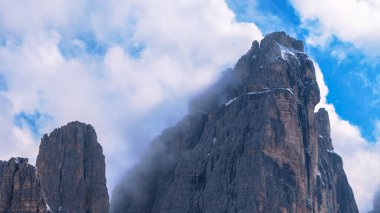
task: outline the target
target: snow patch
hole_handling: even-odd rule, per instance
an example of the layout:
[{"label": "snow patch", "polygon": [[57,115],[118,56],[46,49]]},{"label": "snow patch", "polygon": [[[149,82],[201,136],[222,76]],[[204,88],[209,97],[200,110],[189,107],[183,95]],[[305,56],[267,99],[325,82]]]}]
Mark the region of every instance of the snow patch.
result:
[{"label": "snow patch", "polygon": [[49,205],[47,203],[46,205],[47,211],[51,211],[51,209]]},{"label": "snow patch", "polygon": [[310,60],[309,56],[303,52],[301,51],[296,50],[292,48],[288,48],[284,46],[283,46],[277,42],[275,42],[279,48],[281,52],[281,58],[290,63],[292,63],[292,60],[296,60],[297,63],[299,63],[299,54],[306,56],[307,59]]},{"label": "snow patch", "polygon": [[254,95],[267,93],[272,91],[273,90],[281,90],[286,91],[293,95],[294,95],[294,94],[291,88],[272,88],[274,89],[265,88],[265,89],[261,91],[251,92],[245,93],[248,95]]},{"label": "snow patch", "polygon": [[337,153],[333,150],[327,150],[327,152],[334,154],[335,154]]},{"label": "snow patch", "polygon": [[287,91],[293,95],[294,95],[294,94],[291,88],[275,88],[278,90],[283,90]]},{"label": "snow patch", "polygon": [[237,100],[237,97],[235,97],[229,100],[225,103],[225,106],[228,106],[236,100]]},{"label": "snow patch", "polygon": [[245,93],[248,95],[254,95],[267,93],[271,91],[271,89],[266,89],[264,90],[255,92],[251,92]]}]

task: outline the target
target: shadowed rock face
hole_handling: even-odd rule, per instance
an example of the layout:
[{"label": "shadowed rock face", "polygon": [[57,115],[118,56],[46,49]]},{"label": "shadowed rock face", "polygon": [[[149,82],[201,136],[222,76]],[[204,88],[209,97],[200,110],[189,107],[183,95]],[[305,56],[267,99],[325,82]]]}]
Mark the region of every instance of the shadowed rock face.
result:
[{"label": "shadowed rock face", "polygon": [[368,213],[380,213],[380,191],[379,191],[375,194],[373,202],[373,210]]},{"label": "shadowed rock face", "polygon": [[[190,114],[174,127],[166,130],[155,140],[141,162],[132,169],[114,190],[111,212],[117,213],[126,212],[308,212],[358,212],[354,197],[344,172],[341,158],[333,152],[327,111],[321,110],[315,114],[314,109],[320,98],[313,63],[303,51],[303,44],[281,32],[268,34],[261,42],[253,42],[251,49],[239,59],[233,70],[228,73],[208,91],[196,97],[191,103]],[[226,83],[229,79],[233,79],[233,83]],[[215,92],[215,88],[221,88],[220,92]]]},{"label": "shadowed rock face", "polygon": [[36,213],[48,212],[49,208],[46,202],[44,194],[41,188],[39,179],[36,173],[36,168],[28,163],[28,159],[24,158],[11,158],[8,162],[4,161],[0,161],[0,212],[7,213]]},{"label": "shadowed rock face", "polygon": [[97,141],[97,137],[95,131],[92,126],[77,122],[72,122],[60,128],[56,129],[49,135],[44,135],[42,139],[36,165],[41,181],[41,185],[46,194],[47,200],[53,212],[82,213],[90,212],[95,213],[107,213],[109,209],[108,190],[107,192],[105,173],[105,158],[102,152],[102,148]]},{"label": "shadowed rock face", "polygon": [[343,163],[341,157],[333,151],[333,146],[331,142],[329,118],[326,110],[322,108],[316,114],[318,134],[318,169],[316,191],[316,195],[319,212],[358,212],[354,196],[343,169]]}]

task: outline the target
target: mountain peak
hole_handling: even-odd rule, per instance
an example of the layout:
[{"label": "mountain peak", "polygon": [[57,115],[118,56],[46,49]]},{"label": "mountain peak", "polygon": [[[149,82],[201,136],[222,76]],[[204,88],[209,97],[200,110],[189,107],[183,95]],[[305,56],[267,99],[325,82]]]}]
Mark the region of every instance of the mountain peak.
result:
[{"label": "mountain peak", "polygon": [[265,48],[267,44],[267,43],[272,42],[274,41],[283,46],[288,48],[296,50],[302,52],[304,51],[304,46],[302,41],[300,40],[298,40],[286,34],[285,32],[281,31],[279,32],[274,32],[266,35],[263,39],[260,44],[261,47]]},{"label": "mountain peak", "polygon": [[303,43],[281,32],[267,34],[261,42],[254,41],[250,50],[241,57],[233,69],[227,71],[222,78],[191,102],[191,114],[187,116],[174,127],[167,130],[152,142],[152,147],[140,163],[125,178],[114,191],[112,211],[117,212],[302,212],[308,213],[317,212],[338,212],[357,213],[358,211],[353,194],[344,172],[341,158],[333,150],[330,135],[330,130],[327,112],[321,110],[315,115],[314,109],[320,98],[313,62],[303,51]]},{"label": "mountain peak", "polygon": [[56,129],[48,135],[45,135],[42,139],[36,165],[41,179],[41,185],[46,194],[47,199],[50,206],[53,211],[74,212],[80,210],[84,212],[105,213],[109,211],[109,200],[108,191],[106,186],[105,167],[105,157],[103,153],[101,145],[97,142],[97,137],[94,128],[90,125],[75,121]]},{"label": "mountain peak", "polygon": [[208,89],[194,98],[190,103],[190,112],[207,111],[214,110],[223,105],[226,101],[249,94],[259,94],[265,92],[287,93],[312,110],[320,99],[320,92],[317,84],[314,66],[312,61],[307,54],[303,52],[303,45],[302,41],[294,39],[283,32],[277,32],[266,35],[260,42],[254,41],[249,51],[240,58],[233,69],[225,71],[220,79]]}]

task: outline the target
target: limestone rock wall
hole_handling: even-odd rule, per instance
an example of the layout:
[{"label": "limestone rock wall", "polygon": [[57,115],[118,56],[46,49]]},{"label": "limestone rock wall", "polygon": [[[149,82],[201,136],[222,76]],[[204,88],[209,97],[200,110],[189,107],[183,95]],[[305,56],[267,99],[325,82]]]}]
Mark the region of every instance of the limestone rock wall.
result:
[{"label": "limestone rock wall", "polygon": [[39,178],[36,172],[36,168],[28,163],[28,159],[24,158],[12,158],[8,161],[0,161],[0,212],[7,213],[41,213],[50,212],[45,197],[44,193],[41,187]]},{"label": "limestone rock wall", "polygon": [[109,200],[105,175],[105,156],[103,155],[102,148],[97,141],[96,133],[92,126],[77,122],[72,122],[55,130],[48,135],[44,135],[41,142],[36,164],[41,181],[41,185],[46,194],[47,200],[53,212],[84,213],[90,212],[95,213],[107,213],[109,210]]},{"label": "limestone rock wall", "polygon": [[[358,212],[354,197],[344,172],[341,158],[333,152],[328,117],[324,110],[315,114],[314,109],[320,98],[312,61],[303,51],[303,43],[288,36],[282,32],[268,34],[261,42],[253,42],[251,49],[239,59],[235,67],[209,90],[193,99],[190,108],[190,114],[174,127],[165,131],[155,140],[141,162],[132,169],[114,191],[111,212],[117,213],[128,212],[292,212],[315,213]],[[223,90],[215,93],[215,88]],[[226,83],[230,78],[232,83]]]}]

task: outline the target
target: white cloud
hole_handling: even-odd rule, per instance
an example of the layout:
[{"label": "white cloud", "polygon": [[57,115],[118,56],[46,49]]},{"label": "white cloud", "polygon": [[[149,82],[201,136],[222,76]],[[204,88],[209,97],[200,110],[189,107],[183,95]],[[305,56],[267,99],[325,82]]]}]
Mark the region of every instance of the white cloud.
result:
[{"label": "white cloud", "polygon": [[[319,1],[307,0],[291,0],[294,7],[299,13],[302,21],[302,27],[306,28],[309,32],[307,39],[308,44],[324,48],[329,44],[334,36],[344,42],[352,43],[355,47],[364,52],[368,57],[367,59],[380,56],[379,47],[380,49],[380,27],[380,2],[376,0],[323,0]],[[326,102],[326,98],[328,90],[323,81],[322,73],[317,65],[317,73],[318,81],[321,91],[322,100],[319,106],[325,107],[329,111],[332,133],[333,143],[338,153],[342,155],[344,162],[344,166],[361,212],[368,212],[372,207],[373,194],[380,188],[380,172],[378,168],[380,167],[380,139],[377,137],[375,142],[366,141],[361,134],[359,128],[340,118],[333,105]],[[338,47],[330,53],[340,61],[346,59],[347,52],[358,51],[354,48]],[[359,78],[365,81],[365,87],[371,87],[373,93],[376,97],[376,84],[371,83],[363,73],[358,73]],[[377,136],[378,134],[375,129],[374,135]]]},{"label": "white cloud", "polygon": [[[218,0],[191,0],[171,1],[163,0],[151,1],[147,0],[77,1],[73,2],[40,0],[36,1],[20,1],[0,0],[0,32],[6,41],[0,45],[0,77],[6,84],[6,90],[0,90],[0,135],[1,157],[6,159],[12,156],[25,156],[34,161],[38,152],[39,138],[35,138],[27,126],[18,127],[14,121],[16,115],[22,112],[29,114],[37,112],[49,118],[39,123],[40,133],[47,133],[69,121],[78,120],[92,124],[97,131],[99,139],[104,148],[107,161],[107,174],[110,188],[114,185],[125,169],[131,166],[152,137],[159,133],[163,128],[181,118],[186,111],[188,98],[193,94],[213,81],[221,71],[235,62],[241,54],[248,50],[252,41],[261,38],[261,33],[254,24],[238,23],[224,1]],[[85,52],[87,48],[96,45],[80,38],[81,33],[91,33],[95,35],[95,41],[103,45],[104,53],[95,56]],[[61,44],[72,44],[80,54],[74,57],[66,57],[61,50]],[[140,45],[144,47],[139,57],[129,54],[129,48]]]},{"label": "white cloud", "polygon": [[[370,143],[364,139],[360,132],[359,128],[340,118],[332,104],[327,103],[326,98],[328,93],[328,89],[324,81],[322,72],[317,63],[314,63],[316,69],[317,81],[319,85],[321,93],[321,101],[316,108],[324,107],[329,113],[332,138],[334,147],[338,154],[342,156],[346,173],[350,184],[353,189],[354,193],[360,212],[368,212],[372,207],[372,203],[374,195],[380,187],[380,161],[380,140],[376,143]],[[375,126],[380,127],[379,123]]]},{"label": "white cloud", "polygon": [[[1,125],[0,130],[0,139],[1,137],[0,145],[1,147],[0,152],[1,160],[7,160],[13,157],[20,157],[29,156],[29,152],[37,153],[38,147],[33,143],[34,141],[32,134],[29,129],[19,128],[14,126],[12,114],[12,104],[0,91],[0,121]],[[30,156],[30,162],[34,162],[37,156]]]},{"label": "white cloud", "polygon": [[[39,139],[34,138],[28,128],[15,126],[14,116],[21,112],[33,113],[37,111],[52,118],[48,121],[41,122],[41,132],[49,132],[54,128],[73,120],[78,120],[91,123],[96,129],[106,155],[109,187],[113,186],[126,168],[132,165],[150,139],[185,113],[187,100],[195,92],[208,84],[225,68],[233,64],[241,54],[249,48],[252,41],[261,38],[261,33],[254,24],[236,23],[233,14],[223,1],[211,0],[152,1],[144,0],[123,1],[119,0],[104,1],[49,1],[45,0],[20,2],[8,0],[0,0],[0,32],[4,32],[6,44],[0,47],[0,75],[4,77],[7,85],[5,91],[0,90],[0,136],[1,156],[6,159],[12,156],[25,156],[34,161],[38,151]],[[324,83],[321,71],[317,66],[317,75],[321,90],[322,101],[320,105],[327,108],[330,114],[332,133],[335,147],[344,158],[345,168],[359,204],[364,209],[369,207],[375,188],[380,185],[378,178],[379,145],[369,145],[361,136],[358,128],[339,118],[332,105],[325,103],[328,89]],[[106,44],[104,56],[100,59],[87,54],[72,58],[65,58],[59,48],[62,42],[71,42],[84,53],[87,44],[76,35],[88,31],[94,33],[99,42]],[[141,44],[145,47],[139,58],[129,55],[127,48]],[[315,18],[319,13],[314,8],[310,8],[301,14],[305,20]],[[334,24],[328,32],[336,33],[340,30]],[[361,35],[354,37],[346,39],[357,39]],[[301,6],[302,2],[293,1]]]},{"label": "white cloud", "polygon": [[322,0],[318,1],[310,0],[291,0],[293,5],[300,15],[304,26],[309,30],[311,34],[308,41],[310,44],[323,45],[328,42],[328,38],[334,35],[341,39],[342,41],[354,43],[354,45],[362,49],[372,56],[379,56],[379,52],[377,50],[380,46],[379,35],[380,37],[380,10],[380,2],[376,0]]}]

